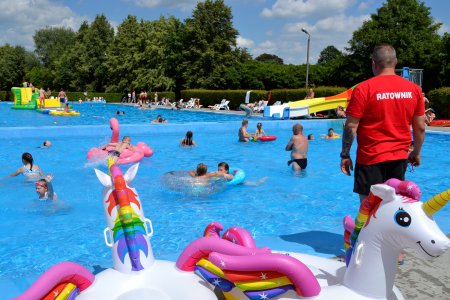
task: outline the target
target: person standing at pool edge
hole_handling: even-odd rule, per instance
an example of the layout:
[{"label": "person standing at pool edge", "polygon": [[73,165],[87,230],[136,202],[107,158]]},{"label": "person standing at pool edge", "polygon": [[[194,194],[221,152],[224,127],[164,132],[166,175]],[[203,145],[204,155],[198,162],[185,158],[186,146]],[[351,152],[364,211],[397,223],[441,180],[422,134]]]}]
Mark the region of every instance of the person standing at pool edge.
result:
[{"label": "person standing at pool edge", "polygon": [[303,127],[299,122],[292,127],[293,132],[293,136],[288,143],[285,148],[286,151],[291,151],[291,158],[288,162],[288,166],[292,164],[292,169],[296,172],[306,169],[307,165],[307,157],[306,157],[308,149],[309,143],[307,137],[303,135]]},{"label": "person standing at pool edge", "polygon": [[[371,185],[382,183],[391,178],[396,178],[400,180],[404,180],[407,158],[413,166],[419,166],[421,149],[424,140],[425,124],[423,95],[419,86],[395,74],[395,68],[397,61],[395,49],[391,45],[381,44],[375,47],[372,56],[372,69],[374,77],[357,85],[353,92],[346,111],[347,116],[343,136],[340,168],[343,173],[350,176],[353,169],[353,163],[349,152],[356,134],[358,143],[354,178],[354,192],[359,194],[361,201],[369,195]],[[411,124],[413,131],[415,149],[408,155],[408,148],[412,141],[410,129]]]}]

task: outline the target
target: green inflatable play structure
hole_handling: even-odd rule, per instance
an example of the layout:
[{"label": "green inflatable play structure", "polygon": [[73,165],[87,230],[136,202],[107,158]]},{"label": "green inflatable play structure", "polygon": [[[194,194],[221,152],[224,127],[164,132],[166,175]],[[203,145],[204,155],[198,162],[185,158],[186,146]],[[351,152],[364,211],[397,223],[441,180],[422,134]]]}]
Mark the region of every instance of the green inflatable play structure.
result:
[{"label": "green inflatable play structure", "polygon": [[12,107],[10,107],[14,109],[29,110],[35,110],[37,107],[37,101],[39,98],[39,93],[38,91],[32,92],[32,88],[28,87],[12,87],[11,90],[14,96],[14,103]]}]

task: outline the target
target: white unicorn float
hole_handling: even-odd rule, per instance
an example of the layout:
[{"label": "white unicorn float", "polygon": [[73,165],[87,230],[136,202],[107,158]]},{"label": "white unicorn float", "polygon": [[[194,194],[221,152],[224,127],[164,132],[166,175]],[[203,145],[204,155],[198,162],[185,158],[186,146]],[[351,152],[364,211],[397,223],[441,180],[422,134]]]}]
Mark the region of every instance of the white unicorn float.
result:
[{"label": "white unicorn float", "polygon": [[119,167],[109,159],[110,175],[95,169],[97,177],[104,187],[103,197],[107,226],[104,232],[106,244],[111,248],[114,268],[105,270],[94,276],[90,271],[78,264],[69,262],[60,263],[50,268],[26,291],[15,299],[157,299],[161,300],[170,299],[297,299],[302,298],[327,299],[403,299],[399,290],[393,286],[398,255],[403,247],[410,247],[426,258],[433,258],[442,254],[450,245],[450,241],[441,231],[431,216],[450,200],[450,189],[423,203],[419,201],[420,191],[413,183],[392,180],[384,184],[372,186],[370,195],[362,204],[355,223],[347,216],[345,222],[348,251],[348,269],[344,262],[298,253],[274,252],[265,247],[257,248],[251,235],[243,228],[233,227],[220,238],[221,224],[214,222],[207,226],[203,237],[191,243],[183,252],[176,263],[154,259],[149,238],[153,233],[151,221],[145,218],[141,202],[136,191],[131,185],[138,169],[138,164],[131,166],[124,175]]},{"label": "white unicorn float", "polygon": [[348,267],[342,262],[299,253],[287,252],[273,252],[266,248],[257,249],[250,235],[242,228],[234,227],[227,231],[220,240],[221,223],[211,223],[206,229],[203,237],[190,244],[180,256],[177,262],[178,268],[187,271],[195,271],[208,282],[227,299],[298,299],[303,297],[317,299],[404,299],[394,284],[398,256],[403,248],[413,248],[423,257],[428,259],[438,257],[450,247],[450,241],[433,220],[432,215],[446,204],[450,198],[450,189],[423,203],[419,199],[421,193],[417,186],[411,182],[392,179],[385,183],[372,186],[369,196],[361,205],[355,225],[348,215],[344,220],[347,232],[345,236],[349,238],[352,229],[352,245],[347,252]]}]

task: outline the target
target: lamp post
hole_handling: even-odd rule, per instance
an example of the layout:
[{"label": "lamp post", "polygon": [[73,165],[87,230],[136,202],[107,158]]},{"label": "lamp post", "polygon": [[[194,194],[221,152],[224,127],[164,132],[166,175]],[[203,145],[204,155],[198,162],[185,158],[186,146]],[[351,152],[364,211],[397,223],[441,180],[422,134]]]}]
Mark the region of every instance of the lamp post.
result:
[{"label": "lamp post", "polygon": [[306,75],[306,79],[305,88],[308,88],[308,84],[309,68],[309,59],[310,41],[310,35],[306,29],[305,28],[301,28],[301,31],[308,35],[307,48],[307,64]]}]

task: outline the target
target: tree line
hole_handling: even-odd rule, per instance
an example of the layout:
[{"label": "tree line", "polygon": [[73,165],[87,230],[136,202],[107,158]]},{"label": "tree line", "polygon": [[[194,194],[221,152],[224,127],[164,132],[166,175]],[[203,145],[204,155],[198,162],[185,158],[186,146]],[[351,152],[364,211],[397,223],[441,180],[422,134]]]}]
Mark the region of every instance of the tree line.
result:
[{"label": "tree line", "polygon": [[[183,89],[253,89],[264,90],[302,88],[305,84],[306,65],[284,64],[283,60],[275,55],[266,53],[255,58],[250,55],[247,49],[238,47],[236,43],[238,32],[233,26],[233,17],[231,9],[223,0],[207,0],[197,4],[190,17],[182,21],[172,16],[161,17],[157,20],[139,20],[130,14],[115,30],[104,15],[97,15],[93,23],[83,22],[77,32],[65,27],[47,27],[36,31],[33,37],[35,45],[34,52],[27,51],[21,46],[4,45],[0,47],[0,89],[8,90],[24,81],[32,82],[37,87],[49,87],[71,91],[122,92],[133,90],[172,91],[178,95]],[[446,32],[442,36],[437,33],[442,24],[434,21],[426,4],[417,0],[387,0],[363,25],[354,32],[344,52],[331,45],[322,50],[317,63],[310,66],[309,83],[313,86],[335,86],[350,87],[372,76],[370,66],[370,56],[373,48],[377,43],[386,42],[392,44],[397,51],[398,65],[424,69],[423,89],[427,91],[434,88],[450,85],[450,35]]]}]

